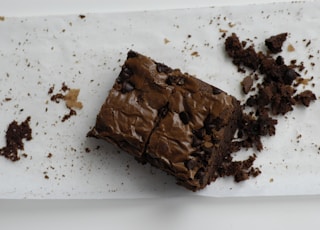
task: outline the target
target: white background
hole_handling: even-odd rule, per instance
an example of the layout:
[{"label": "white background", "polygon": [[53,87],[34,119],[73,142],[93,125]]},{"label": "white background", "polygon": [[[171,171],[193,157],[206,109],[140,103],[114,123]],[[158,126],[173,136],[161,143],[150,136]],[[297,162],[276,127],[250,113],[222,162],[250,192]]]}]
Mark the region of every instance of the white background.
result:
[{"label": "white background", "polygon": [[[213,229],[303,229],[318,229],[320,208],[320,196],[291,196],[289,197],[242,198],[214,198],[192,197],[178,197],[132,200],[0,200],[0,229],[6,229],[120,229],[200,229],[204,228]],[[46,1],[34,0],[30,1],[8,0],[2,0],[0,4],[0,15],[9,16],[27,16],[57,14],[141,10],[178,8],[205,6],[240,4],[237,0],[219,1],[211,1],[205,0],[191,1],[175,1],[171,0],[153,1],[142,0],[136,1],[123,0],[105,1],[100,0],[90,1],[64,0]],[[271,2],[273,1],[242,1],[241,4]]]}]

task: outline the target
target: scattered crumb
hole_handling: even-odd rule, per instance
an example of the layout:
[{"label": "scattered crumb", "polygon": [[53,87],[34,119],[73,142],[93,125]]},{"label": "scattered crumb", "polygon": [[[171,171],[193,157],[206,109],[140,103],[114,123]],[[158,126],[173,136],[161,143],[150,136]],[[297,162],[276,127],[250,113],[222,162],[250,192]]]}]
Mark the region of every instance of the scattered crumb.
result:
[{"label": "scattered crumb", "polygon": [[52,153],[48,153],[47,158],[50,158],[54,155]]},{"label": "scattered crumb", "polygon": [[86,18],[86,16],[82,14],[81,15],[80,13],[79,18],[82,19]]},{"label": "scattered crumb", "polygon": [[306,43],[306,47],[307,47],[311,44],[311,40],[310,40]]},{"label": "scattered crumb", "polygon": [[78,96],[80,91],[80,89],[70,89],[68,93],[64,96],[64,99],[66,103],[66,105],[69,109],[74,108],[78,109],[82,109],[83,106],[81,102],[77,101]]},{"label": "scattered crumb", "polygon": [[219,29],[219,32],[223,33],[227,33],[229,31],[224,29]]},{"label": "scattered crumb", "polygon": [[274,182],[274,179],[272,178],[271,177],[269,181],[270,183]]},{"label": "scattered crumb", "polygon": [[270,52],[274,53],[278,53],[282,51],[282,46],[287,37],[288,34],[286,33],[283,33],[273,36],[270,37],[265,40],[265,44],[270,51]]},{"label": "scattered crumb", "polygon": [[[73,109],[82,109],[83,107],[83,103],[78,101],[78,96],[80,92],[80,89],[72,89],[70,88],[63,82],[59,93],[53,94],[50,99],[50,100],[57,103],[60,103],[61,100],[64,100],[67,108],[69,109],[69,113],[64,115],[62,119],[62,122],[66,121],[68,119],[72,116],[76,115],[77,114],[75,110]],[[52,94],[54,90],[54,86],[53,86],[49,88],[48,93],[50,95]]]},{"label": "scattered crumb", "polygon": [[64,83],[66,82],[63,82],[61,88],[61,90],[65,92],[71,89]]},{"label": "scattered crumb", "polygon": [[53,86],[49,88],[48,93],[48,94],[52,94],[54,90],[54,84]]},{"label": "scattered crumb", "polygon": [[0,21],[4,21],[5,19],[5,17],[4,16],[0,16]]},{"label": "scattered crumb", "polygon": [[236,24],[229,22],[228,25],[230,28],[233,28]]},{"label": "scattered crumb", "polygon": [[[257,92],[249,96],[244,105],[244,108],[249,108],[252,112],[247,115],[244,111],[242,117],[239,122],[239,128],[236,139],[232,142],[231,151],[236,152],[243,148],[250,148],[255,147],[259,152],[264,148],[261,139],[262,136],[273,136],[276,132],[276,125],[278,122],[275,116],[284,115],[288,112],[293,110],[294,106],[300,104],[307,107],[312,101],[316,100],[316,96],[310,90],[306,90],[298,94],[297,82],[304,82],[306,79],[300,80],[300,74],[295,71],[295,67],[300,71],[304,69],[304,64],[302,61],[298,66],[296,60],[292,60],[290,66],[286,65],[282,56],[273,57],[270,53],[265,54],[261,51],[256,52],[253,46],[245,47],[245,43],[241,42],[235,33],[234,33],[225,40],[225,49],[227,53],[232,59],[233,63],[238,67],[239,72],[245,72],[246,69],[259,73],[254,80],[262,79],[262,82],[257,85]],[[234,176],[236,181],[246,180],[251,176],[257,175],[261,172],[258,168],[251,169],[255,156],[246,161],[238,162],[233,162],[231,156],[224,163],[221,170],[220,175]],[[272,37],[265,40],[265,44],[271,53],[276,53],[281,52],[283,43],[286,39],[288,33],[283,33]],[[244,78],[241,84],[245,93],[250,91],[253,79],[249,76]]]},{"label": "scattered crumb", "polygon": [[200,56],[198,52],[196,51],[195,51],[191,53],[191,56],[198,57]]},{"label": "scattered crumb", "polygon": [[27,117],[26,120],[19,124],[15,121],[14,121],[10,123],[6,132],[6,146],[0,149],[0,155],[3,156],[12,161],[16,161],[20,159],[19,155],[18,154],[18,150],[24,150],[24,146],[23,139],[25,139],[29,142],[32,138],[32,130],[29,125],[29,123],[31,119],[31,117]]},{"label": "scattered crumb", "polygon": [[61,121],[64,122],[70,118],[71,116],[75,116],[77,114],[75,110],[71,109],[69,110],[69,114],[65,114],[62,119]]},{"label": "scattered crumb", "polygon": [[171,41],[166,38],[164,38],[164,44],[167,44]]},{"label": "scattered crumb", "polygon": [[245,77],[241,83],[242,89],[245,94],[247,94],[251,89],[253,85],[253,80],[251,76],[246,76],[248,77]]},{"label": "scattered crumb", "polygon": [[293,45],[291,44],[289,44],[287,48],[288,53],[289,52],[291,52],[295,51],[295,49]]}]

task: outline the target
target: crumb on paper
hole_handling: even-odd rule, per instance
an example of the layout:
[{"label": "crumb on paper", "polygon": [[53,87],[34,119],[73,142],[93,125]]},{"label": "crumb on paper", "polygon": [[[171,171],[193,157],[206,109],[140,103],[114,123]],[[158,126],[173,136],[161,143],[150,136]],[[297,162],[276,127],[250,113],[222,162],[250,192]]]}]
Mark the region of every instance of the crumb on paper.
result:
[{"label": "crumb on paper", "polygon": [[198,57],[200,56],[198,52],[196,51],[195,51],[191,53],[191,56]]},{"label": "crumb on paper", "polygon": [[61,100],[64,100],[67,108],[69,109],[69,113],[64,115],[61,121],[63,122],[67,120],[72,116],[78,115],[74,109],[80,109],[84,108],[82,102],[78,101],[78,96],[80,92],[80,89],[72,89],[69,87],[63,82],[59,93],[53,94],[54,90],[54,85],[50,87],[48,91],[48,95],[51,95],[50,100],[59,104]]},{"label": "crumb on paper", "polygon": [[164,38],[164,44],[167,44],[171,41],[166,38]]},{"label": "crumb on paper", "polygon": [[289,52],[291,52],[295,51],[295,49],[293,45],[291,44],[289,44],[287,48],[288,53]]},{"label": "crumb on paper", "polygon": [[80,13],[79,18],[82,19],[86,18],[86,16],[82,14],[81,15]]},{"label": "crumb on paper", "polygon": [[61,121],[64,122],[70,118],[72,116],[73,116],[77,115],[76,111],[72,109],[70,109],[68,114],[65,114],[62,119]]},{"label": "crumb on paper", "polygon": [[222,33],[227,33],[228,31],[229,30],[221,29],[220,27],[219,32]]},{"label": "crumb on paper", "polygon": [[237,24],[229,22],[228,25],[231,29],[232,28]]},{"label": "crumb on paper", "polygon": [[82,103],[77,100],[78,98],[78,94],[79,96],[80,89],[70,89],[68,93],[64,96],[64,99],[66,103],[66,105],[69,109],[72,108],[82,109],[83,107]]},{"label": "crumb on paper", "polygon": [[4,16],[0,16],[0,21],[4,21],[5,19],[5,17]]},{"label": "crumb on paper", "polygon": [[29,142],[32,138],[32,130],[29,125],[29,123],[31,119],[30,115],[26,120],[19,124],[15,120],[9,124],[8,128],[6,132],[6,146],[2,147],[0,150],[0,155],[14,162],[20,160],[20,156],[18,154],[18,150],[24,150],[24,146],[23,139],[25,139]]}]

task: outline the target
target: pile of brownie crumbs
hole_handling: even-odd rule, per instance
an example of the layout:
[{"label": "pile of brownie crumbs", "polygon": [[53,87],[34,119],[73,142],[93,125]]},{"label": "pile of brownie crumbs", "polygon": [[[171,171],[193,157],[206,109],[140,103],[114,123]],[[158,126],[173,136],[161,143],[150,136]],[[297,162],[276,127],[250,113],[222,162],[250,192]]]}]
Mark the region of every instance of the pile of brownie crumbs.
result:
[{"label": "pile of brownie crumbs", "polygon": [[23,139],[25,139],[29,142],[32,138],[32,130],[29,125],[29,123],[31,119],[31,117],[27,117],[26,120],[19,124],[18,124],[17,120],[10,123],[6,132],[6,146],[2,147],[0,150],[0,155],[3,156],[12,161],[16,161],[20,159],[20,157],[18,153],[18,150],[24,150],[24,146]]},{"label": "pile of brownie crumbs", "polygon": [[[302,66],[294,65],[295,60],[291,61],[291,65],[286,65],[283,57],[277,54],[281,52],[283,43],[286,41],[287,33],[282,33],[266,39],[265,44],[268,49],[268,54],[261,51],[257,52],[253,45],[246,47],[247,43],[244,41],[240,41],[237,35],[234,33],[225,39],[225,48],[226,52],[237,67],[239,72],[244,73],[248,70],[252,73],[245,77],[241,83],[242,89],[244,94],[249,95],[243,106],[243,112],[242,116],[239,120],[239,129],[232,145],[230,152],[236,152],[243,148],[255,148],[259,151],[263,150],[263,145],[261,141],[262,136],[275,136],[277,120],[275,116],[284,115],[293,110],[295,105],[302,105],[308,107],[312,101],[316,100],[316,96],[312,91],[308,90],[298,93],[297,87],[308,79],[303,79],[296,70],[300,71],[305,68]],[[230,176],[234,176],[236,182],[242,181],[247,179],[251,176],[255,177],[261,173],[259,169],[252,166],[257,156],[255,154],[244,161],[233,161],[233,157],[229,155],[225,158],[218,172],[219,177]],[[249,110],[251,112],[244,112]]]},{"label": "pile of brownie crumbs", "polygon": [[61,100],[64,100],[67,108],[69,109],[69,112],[62,117],[61,121],[64,122],[70,118],[72,116],[78,115],[75,109],[82,109],[83,106],[81,102],[78,101],[78,97],[80,90],[81,89],[72,89],[70,88],[63,82],[59,91],[59,93],[53,94],[55,86],[50,87],[47,94],[51,95],[50,100],[59,104]]}]

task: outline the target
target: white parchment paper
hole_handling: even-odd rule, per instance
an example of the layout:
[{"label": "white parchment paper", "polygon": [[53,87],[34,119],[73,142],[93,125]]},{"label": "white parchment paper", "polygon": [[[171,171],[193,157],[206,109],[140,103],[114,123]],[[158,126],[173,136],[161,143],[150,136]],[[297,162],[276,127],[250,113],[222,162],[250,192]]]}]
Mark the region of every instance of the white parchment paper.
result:
[{"label": "white parchment paper", "polygon": [[[175,68],[179,68],[244,100],[240,87],[240,82],[245,75],[237,72],[236,68],[225,54],[223,32],[228,35],[235,31],[242,40],[250,38],[257,49],[265,50],[264,41],[267,37],[283,32],[289,33],[282,55],[287,63],[291,60],[303,61],[306,69],[301,73],[303,77],[315,79],[305,88],[310,88],[318,95],[319,90],[320,72],[319,65],[320,3],[286,3],[220,7],[142,12],[95,14],[88,14],[81,18],[77,15],[20,18],[6,17],[0,23],[0,146],[5,145],[5,131],[12,120],[23,121],[27,116],[31,116],[31,126],[33,130],[33,140],[25,143],[25,150],[20,152],[28,155],[17,162],[12,162],[0,156],[0,198],[144,198],[162,196],[196,195],[205,196],[259,196],[320,194],[320,125],[319,120],[320,104],[316,100],[308,109],[298,108],[279,119],[276,136],[263,138],[264,150],[259,153],[255,165],[261,169],[262,174],[256,178],[240,183],[234,183],[232,178],[219,179],[202,191],[194,193],[176,185],[173,178],[150,166],[138,164],[131,156],[102,141],[86,138],[86,133],[94,124],[96,115],[114,82],[126,57],[126,53],[130,48]],[[57,104],[49,100],[48,89],[54,85],[54,94],[58,93],[63,82],[71,88],[80,88],[79,100],[85,106],[68,120],[61,123],[62,118],[68,111],[63,102]],[[256,151],[252,150],[238,152],[236,159],[241,159]],[[291,44],[295,48],[295,52],[288,52],[286,47]]]}]

